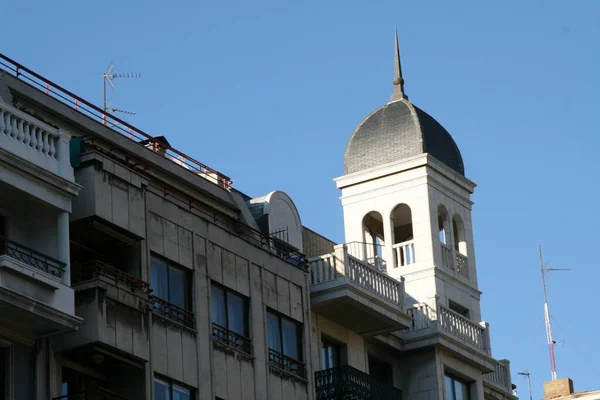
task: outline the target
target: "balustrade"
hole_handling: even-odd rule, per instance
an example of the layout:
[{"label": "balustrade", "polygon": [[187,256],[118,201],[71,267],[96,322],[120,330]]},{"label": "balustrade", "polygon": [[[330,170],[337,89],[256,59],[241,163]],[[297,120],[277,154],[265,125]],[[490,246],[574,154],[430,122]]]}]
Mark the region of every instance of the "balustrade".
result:
[{"label": "balustrade", "polygon": [[441,246],[442,258],[442,262],[444,266],[445,267],[452,270],[454,269],[454,262],[452,249],[451,247],[447,245],[442,243]]},{"label": "balustrade", "polygon": [[412,240],[392,245],[394,251],[396,267],[400,267],[405,266],[416,263],[415,245],[413,240]]},{"label": "balustrade", "polygon": [[459,274],[464,277],[468,279],[469,277],[468,265],[468,261],[467,257],[462,254],[457,252],[456,255],[456,269]]},{"label": "balustrade", "polygon": [[394,279],[370,265],[348,254],[347,248],[344,245],[342,251],[340,251],[311,259],[309,263],[311,274],[311,285],[315,285],[321,283],[335,280],[341,277],[395,304],[402,304],[404,295],[402,283]]},{"label": "balustrade", "polygon": [[[70,137],[66,132],[57,129],[5,103],[0,100],[0,142],[4,148],[18,156],[64,177],[72,179],[72,170],[70,166],[68,144]],[[63,165],[59,169],[59,164]]]},{"label": "balustrade", "polygon": [[487,373],[483,375],[485,381],[506,391],[511,394],[512,390],[512,380],[511,380],[509,364],[506,360],[501,360],[499,361],[495,361],[495,371]]},{"label": "balustrade", "polygon": [[0,236],[0,255],[6,255],[12,258],[60,279],[63,277],[66,265],[65,263],[29,248],[16,242]]}]

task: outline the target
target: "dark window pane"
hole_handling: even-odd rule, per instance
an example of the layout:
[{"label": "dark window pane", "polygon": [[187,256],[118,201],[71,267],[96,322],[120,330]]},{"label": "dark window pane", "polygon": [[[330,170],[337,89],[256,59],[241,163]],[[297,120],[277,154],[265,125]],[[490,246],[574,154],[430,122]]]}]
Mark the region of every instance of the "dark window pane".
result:
[{"label": "dark window pane", "polygon": [[463,382],[457,381],[455,381],[456,400],[468,400],[469,398],[469,394],[468,385]]},{"label": "dark window pane", "polygon": [[446,400],[455,400],[454,396],[453,381],[449,376],[445,376],[445,394]]},{"label": "dark window pane", "polygon": [[155,379],[154,384],[155,399],[153,400],[171,400],[169,390],[168,384],[165,382],[158,380]]},{"label": "dark window pane", "polygon": [[246,307],[246,299],[239,295],[228,292],[227,294],[228,316],[228,329],[241,335],[248,336],[247,318]]},{"label": "dark window pane", "polygon": [[334,343],[324,340],[322,350],[322,365],[323,369],[327,369],[336,367],[340,365],[340,346]]},{"label": "dark window pane", "polygon": [[281,342],[279,326],[279,318],[275,315],[269,313],[267,318],[268,340],[268,347],[276,351],[281,352]]},{"label": "dark window pane", "polygon": [[177,385],[173,385],[173,400],[190,400],[191,398],[190,390],[181,387]]},{"label": "dark window pane", "polygon": [[294,322],[282,318],[283,350],[283,354],[287,356],[297,360],[302,360],[301,355],[299,350],[298,329],[298,325]]},{"label": "dark window pane", "polygon": [[217,324],[223,327],[227,327],[226,323],[227,323],[225,304],[225,295],[224,290],[220,288],[213,285],[211,289],[211,307],[212,321]]},{"label": "dark window pane", "polygon": [[168,291],[168,287],[167,264],[163,261],[152,257],[151,264],[151,283],[153,291],[153,295],[157,297],[169,301]]},{"label": "dark window pane", "polygon": [[170,267],[169,270],[169,302],[181,308],[188,309],[187,298],[186,275],[185,271],[177,269]]}]

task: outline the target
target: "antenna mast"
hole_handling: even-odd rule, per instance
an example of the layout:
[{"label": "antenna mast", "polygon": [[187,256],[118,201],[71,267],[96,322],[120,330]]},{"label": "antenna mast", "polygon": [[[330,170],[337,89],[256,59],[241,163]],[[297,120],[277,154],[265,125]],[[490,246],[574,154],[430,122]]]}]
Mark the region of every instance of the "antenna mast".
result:
[{"label": "antenna mast", "polygon": [[[111,62],[108,67],[106,71],[102,76],[103,80],[103,108],[105,112],[119,112],[131,115],[135,115],[135,113],[128,111],[114,108],[109,104],[107,102],[107,84],[108,82],[113,89],[115,87],[113,81],[114,79],[121,78],[137,78],[141,77],[141,73],[117,73],[113,72],[115,63]],[[103,115],[103,121],[106,125],[106,115]]]},{"label": "antenna mast", "polygon": [[552,380],[557,380],[556,363],[555,357],[554,346],[556,342],[553,339],[550,318],[547,295],[547,290],[546,279],[547,274],[551,271],[568,271],[571,269],[566,269],[548,268],[547,265],[543,263],[542,249],[541,244],[539,247],[540,263],[542,278],[544,297],[544,304],[545,324],[549,350],[551,369],[551,376]]}]

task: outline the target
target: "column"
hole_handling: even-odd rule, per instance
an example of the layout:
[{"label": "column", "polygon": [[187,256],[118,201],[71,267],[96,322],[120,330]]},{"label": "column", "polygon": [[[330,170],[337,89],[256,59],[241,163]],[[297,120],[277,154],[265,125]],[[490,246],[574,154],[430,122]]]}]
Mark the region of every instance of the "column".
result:
[{"label": "column", "polygon": [[66,264],[63,276],[63,283],[69,287],[71,284],[70,257],[69,232],[69,212],[65,211],[60,211],[58,215],[57,226],[57,231],[58,259]]}]

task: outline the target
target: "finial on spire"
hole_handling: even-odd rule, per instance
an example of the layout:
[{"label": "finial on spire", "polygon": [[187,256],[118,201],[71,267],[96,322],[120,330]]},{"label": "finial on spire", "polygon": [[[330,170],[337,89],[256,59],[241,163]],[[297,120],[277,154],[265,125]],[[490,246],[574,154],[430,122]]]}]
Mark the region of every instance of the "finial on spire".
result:
[{"label": "finial on spire", "polygon": [[397,27],[395,27],[395,48],[394,71],[394,77],[393,81],[394,87],[394,92],[391,98],[392,101],[403,99],[408,99],[404,92],[404,80],[402,76],[401,62],[400,58],[398,38]]}]

